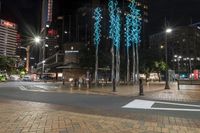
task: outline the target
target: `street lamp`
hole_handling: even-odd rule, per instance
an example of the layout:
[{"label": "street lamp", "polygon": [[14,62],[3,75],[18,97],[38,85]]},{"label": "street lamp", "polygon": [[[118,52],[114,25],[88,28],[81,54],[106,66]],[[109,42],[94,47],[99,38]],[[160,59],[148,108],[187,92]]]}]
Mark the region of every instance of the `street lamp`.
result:
[{"label": "street lamp", "polygon": [[42,61],[43,59],[42,64],[42,73],[41,71],[42,75],[44,73],[44,69],[45,57],[45,47],[48,47],[48,44],[45,44],[44,39],[44,37],[42,40],[40,36],[36,36],[34,37],[34,41],[37,45],[38,44],[42,42]]},{"label": "street lamp", "polygon": [[178,65],[178,75],[180,75],[180,61],[182,57],[183,56],[179,56],[177,57]]},{"label": "street lamp", "polygon": [[[33,44],[31,44],[26,47],[19,47],[26,50],[26,68],[25,68],[28,73],[30,72],[30,67],[29,69],[30,61],[30,49]],[[37,44],[41,42],[41,38],[39,36],[35,36],[32,41],[33,42]]]},{"label": "street lamp", "polygon": [[166,31],[166,33],[171,33],[172,31],[172,29],[171,28],[167,28]]},{"label": "street lamp", "polygon": [[37,44],[41,42],[41,38],[38,36],[37,35],[34,39],[34,42]]},{"label": "street lamp", "polygon": [[[167,39],[167,34],[171,33],[172,31],[172,29],[171,28],[167,28],[165,32],[165,60],[166,64],[168,64],[168,57],[167,56],[168,52],[167,47],[168,49],[167,44],[168,46],[167,42],[168,44]],[[169,85],[168,74],[168,67],[167,65],[166,71],[166,78],[165,89],[170,89]]]}]

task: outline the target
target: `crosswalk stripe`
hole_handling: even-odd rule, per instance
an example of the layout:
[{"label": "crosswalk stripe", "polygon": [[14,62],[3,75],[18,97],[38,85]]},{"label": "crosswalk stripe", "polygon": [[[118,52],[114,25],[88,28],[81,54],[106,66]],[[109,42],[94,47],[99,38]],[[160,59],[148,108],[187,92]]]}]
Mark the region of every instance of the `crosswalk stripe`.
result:
[{"label": "crosswalk stripe", "polygon": [[[123,108],[138,109],[154,110],[169,111],[187,111],[196,112],[200,112],[200,105],[188,104],[175,103],[167,102],[154,101],[144,100],[134,99],[136,100],[134,100],[123,106],[121,107]],[[166,105],[171,105],[182,106],[182,108],[170,108],[164,107],[166,108],[160,107],[151,107],[155,104],[157,104],[155,103]],[[186,108],[188,107],[192,107],[199,108],[199,109]]]}]

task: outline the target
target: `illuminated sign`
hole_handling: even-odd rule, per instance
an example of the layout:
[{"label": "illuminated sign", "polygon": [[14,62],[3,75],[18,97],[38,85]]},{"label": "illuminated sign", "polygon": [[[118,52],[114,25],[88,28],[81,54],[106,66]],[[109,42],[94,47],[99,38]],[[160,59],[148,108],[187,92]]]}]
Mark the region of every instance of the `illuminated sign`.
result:
[{"label": "illuminated sign", "polygon": [[64,54],[73,53],[79,53],[79,51],[75,50],[68,50],[64,52],[66,53]]},{"label": "illuminated sign", "polygon": [[16,24],[8,21],[2,20],[0,20],[1,21],[0,24],[5,27],[9,28],[16,29]]},{"label": "illuminated sign", "polygon": [[48,36],[55,36],[59,33],[57,31],[53,29],[49,29],[48,32]]}]

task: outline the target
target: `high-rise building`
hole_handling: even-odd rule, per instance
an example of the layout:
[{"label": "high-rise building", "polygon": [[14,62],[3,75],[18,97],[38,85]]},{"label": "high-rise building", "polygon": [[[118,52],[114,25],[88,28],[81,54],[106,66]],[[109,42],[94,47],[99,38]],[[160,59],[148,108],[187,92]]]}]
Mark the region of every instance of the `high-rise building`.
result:
[{"label": "high-rise building", "polygon": [[15,57],[16,56],[17,40],[17,25],[15,23],[4,20],[1,19],[0,22],[0,55],[12,57]]},{"label": "high-rise building", "polygon": [[49,45],[45,42],[47,42],[46,38],[47,39],[48,28],[49,28],[52,21],[53,4],[53,0],[42,0],[41,21],[41,32],[42,38],[41,36],[42,40],[41,45],[42,45],[40,49],[39,56],[39,61],[43,61],[48,55],[44,54],[46,53],[45,50],[46,50],[45,46]]},{"label": "high-rise building", "polygon": [[168,63],[168,64],[170,68],[180,72],[186,72],[190,73],[195,69],[200,69],[200,51],[199,53],[200,47],[200,31],[197,27],[183,26],[184,27],[179,27],[173,28],[173,31],[169,34],[167,34],[163,32],[151,35],[150,38],[150,47],[155,51],[156,51],[158,57],[165,58],[165,53],[164,51],[165,47],[165,43],[167,43]]}]

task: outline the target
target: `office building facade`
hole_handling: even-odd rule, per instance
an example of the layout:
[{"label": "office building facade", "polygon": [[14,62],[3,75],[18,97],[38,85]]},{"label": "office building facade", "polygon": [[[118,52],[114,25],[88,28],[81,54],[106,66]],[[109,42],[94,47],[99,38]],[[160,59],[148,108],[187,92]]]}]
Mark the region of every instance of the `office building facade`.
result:
[{"label": "office building facade", "polygon": [[185,26],[184,27],[180,27],[174,28],[172,32],[169,34],[164,33],[164,32],[151,35],[149,39],[150,43],[150,48],[156,51],[156,52],[164,61],[165,57],[165,43],[167,43],[168,63],[169,67],[172,69],[176,70],[176,72],[181,72],[192,73],[194,69],[200,69],[200,51],[199,53],[200,47],[200,31],[197,27]]},{"label": "office building facade", "polygon": [[0,19],[0,54],[1,56],[16,57],[17,40],[17,25],[14,23],[4,20]]}]

